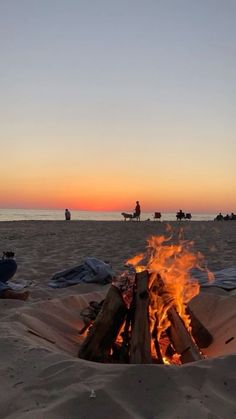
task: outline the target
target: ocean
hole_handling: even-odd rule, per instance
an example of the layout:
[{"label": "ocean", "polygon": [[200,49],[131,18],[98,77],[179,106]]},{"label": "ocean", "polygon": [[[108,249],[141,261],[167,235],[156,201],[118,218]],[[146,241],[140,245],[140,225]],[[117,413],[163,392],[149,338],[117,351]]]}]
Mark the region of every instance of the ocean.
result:
[{"label": "ocean", "polygon": [[[0,221],[5,221],[48,220],[64,220],[64,210],[60,210],[32,209],[0,209]],[[71,219],[74,220],[112,221],[120,221],[124,219],[120,212],[110,212],[88,211],[71,210]],[[192,221],[207,221],[214,220],[216,214],[206,214],[192,213]],[[176,213],[162,212],[162,216],[161,221],[176,221]],[[142,212],[141,217],[141,221],[149,220],[147,219],[153,220],[154,212]]]}]

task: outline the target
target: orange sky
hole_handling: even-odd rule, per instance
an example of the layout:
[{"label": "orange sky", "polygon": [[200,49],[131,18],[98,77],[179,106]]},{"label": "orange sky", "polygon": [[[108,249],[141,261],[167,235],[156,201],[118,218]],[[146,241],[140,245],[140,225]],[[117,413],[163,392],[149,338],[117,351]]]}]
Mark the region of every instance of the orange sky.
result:
[{"label": "orange sky", "polygon": [[235,56],[236,32],[235,25],[236,7],[233,2],[219,3],[215,7],[211,1],[189,2],[138,2],[134,9],[128,2],[125,8],[121,2],[56,2],[21,2],[14,0],[4,3],[0,15],[1,38],[0,125],[1,162],[0,169],[0,208],[68,208],[82,210],[133,210],[136,199],[140,201],[143,211],[175,211],[179,209],[194,212],[236,212],[236,172],[235,167],[236,145],[236,99]]},{"label": "orange sky", "polygon": [[143,210],[150,211],[158,210],[165,211],[175,211],[180,208],[195,212],[204,212],[233,211],[236,206],[233,184],[223,181],[215,183],[213,178],[204,181],[204,177],[199,174],[197,182],[193,177],[185,180],[181,170],[179,170],[180,179],[166,179],[165,175],[156,177],[153,171],[144,178],[140,177],[136,179],[135,176],[109,175],[105,176],[98,173],[91,173],[87,176],[79,175],[73,178],[68,172],[64,175],[60,173],[51,177],[46,173],[26,173],[22,172],[8,175],[8,182],[0,184],[1,207],[42,208],[61,208],[68,207],[72,209],[87,210],[105,210],[109,211],[132,210],[136,199],[140,200]]}]

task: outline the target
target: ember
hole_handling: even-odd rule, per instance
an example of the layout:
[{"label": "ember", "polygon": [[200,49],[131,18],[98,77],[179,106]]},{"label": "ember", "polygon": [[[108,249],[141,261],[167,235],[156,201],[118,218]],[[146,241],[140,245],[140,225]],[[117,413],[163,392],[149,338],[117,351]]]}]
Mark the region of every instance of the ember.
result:
[{"label": "ember", "polygon": [[154,363],[179,364],[203,359],[201,349],[208,346],[212,341],[212,336],[194,315],[188,306],[188,302],[199,293],[199,283],[191,276],[190,272],[193,268],[206,269],[203,265],[203,258],[200,253],[194,254],[192,250],[193,243],[182,240],[177,244],[168,244],[171,237],[154,236],[149,239],[146,252],[126,261],[127,269],[114,280],[95,320],[88,323],[90,327],[79,351],[79,357],[84,359],[102,362]]}]

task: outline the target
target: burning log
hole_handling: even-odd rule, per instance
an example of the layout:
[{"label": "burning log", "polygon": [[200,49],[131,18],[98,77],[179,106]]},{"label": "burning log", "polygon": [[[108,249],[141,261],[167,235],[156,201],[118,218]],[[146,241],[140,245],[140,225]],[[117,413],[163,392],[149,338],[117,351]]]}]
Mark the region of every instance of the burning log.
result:
[{"label": "burning log", "polygon": [[83,359],[94,361],[103,362],[109,358],[112,346],[116,339],[127,313],[127,309],[119,289],[112,285],[109,290],[102,306],[101,310],[89,330],[89,332],[80,348],[78,356]]},{"label": "burning log", "polygon": [[190,334],[187,330],[182,319],[181,318],[173,305],[168,311],[168,317],[171,323],[171,325],[168,331],[169,336],[172,343],[176,351],[180,356],[182,364],[195,361],[199,360],[203,358],[200,353],[197,347],[193,341]]},{"label": "burning log", "polygon": [[[79,351],[79,357],[87,360],[105,362],[121,362],[143,364],[155,362],[160,363],[168,362],[174,359],[173,355],[179,354],[175,361],[185,363],[199,360],[203,358],[198,347],[177,311],[171,291],[158,274],[150,274],[145,270],[132,277],[124,275],[121,281],[111,287],[104,301],[95,305],[99,310],[91,316],[91,307],[82,310],[86,322],[89,314],[89,322],[80,332],[85,332],[90,325],[88,333]],[[212,337],[190,309],[186,306],[186,312],[190,317],[192,326],[194,331],[193,335],[200,347],[212,341]],[[127,300],[127,288],[130,295]],[[90,326],[93,318],[95,322]],[[92,309],[95,303],[91,302]]]},{"label": "burning log", "polygon": [[134,298],[134,316],[132,324],[131,340],[130,357],[130,363],[134,363],[143,364],[152,363],[151,354],[151,339],[149,321],[149,314],[148,310],[149,304],[149,295],[148,288],[149,276],[147,270],[136,274],[136,290]]},{"label": "burning log", "polygon": [[[210,333],[207,329],[200,321],[193,312],[187,304],[186,309],[186,314],[189,316],[190,320],[191,332],[194,339],[196,343],[199,348],[206,348],[212,343],[213,339],[212,335]],[[161,278],[157,276],[152,285],[150,290],[151,296],[155,299],[158,294],[162,298],[164,306],[168,307],[173,305],[173,300],[167,288]]]},{"label": "burning log", "polygon": [[120,347],[119,356],[119,362],[124,363],[129,363],[130,359],[130,331],[132,316],[133,315],[132,308],[130,308],[126,317],[124,328],[120,335],[121,335],[122,339],[122,343]]},{"label": "burning log", "polygon": [[202,359],[200,352],[193,340],[190,334],[186,328],[183,321],[177,312],[175,307],[174,307],[172,299],[160,275],[157,275],[153,285],[151,289],[156,291],[161,298],[163,299],[163,303],[167,305],[167,316],[169,321],[171,325],[168,329],[168,335],[176,351],[180,356],[182,363],[190,362]]},{"label": "burning log", "polygon": [[158,339],[158,317],[156,313],[155,317],[155,321],[152,333],[152,338],[154,342],[155,352],[156,350],[157,359],[159,364],[164,364],[164,363],[160,347]]}]

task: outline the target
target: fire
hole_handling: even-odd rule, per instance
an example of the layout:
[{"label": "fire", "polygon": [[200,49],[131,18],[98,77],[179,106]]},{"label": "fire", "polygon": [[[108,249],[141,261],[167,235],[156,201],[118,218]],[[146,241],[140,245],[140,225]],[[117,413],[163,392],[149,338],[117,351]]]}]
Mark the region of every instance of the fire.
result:
[{"label": "fire", "polygon": [[[181,236],[177,244],[170,243],[172,236],[152,236],[148,239],[146,252],[138,255],[128,260],[125,264],[134,266],[136,272],[146,270],[150,273],[149,292],[150,300],[149,309],[150,329],[152,334],[157,333],[157,337],[158,341],[170,324],[167,313],[173,305],[191,334],[190,320],[189,316],[186,312],[186,306],[189,301],[199,293],[200,286],[198,282],[191,274],[191,270],[195,268],[207,270],[204,266],[204,258],[201,253],[193,251],[193,242],[184,240]],[[160,285],[161,279],[163,289],[162,296],[155,291]],[[156,333],[155,330],[157,323],[159,328]],[[168,359],[163,357],[166,363],[169,363]],[[208,272],[209,280],[211,276]]]},{"label": "fire", "polygon": [[[196,331],[196,317],[194,326],[194,315],[188,305],[189,301],[199,293],[200,287],[198,282],[192,273],[193,268],[207,271],[209,280],[213,279],[212,274],[206,269],[203,255],[199,252],[194,251],[194,242],[185,240],[181,231],[176,243],[168,228],[168,237],[163,236],[150,236],[147,242],[146,251],[126,261],[126,270],[114,278],[105,300],[99,305],[93,302],[93,308],[101,310],[88,333],[79,355],[85,359],[95,360],[106,359],[117,362],[145,363],[154,363],[177,364],[195,361],[203,358],[200,348],[204,348],[211,343],[212,337],[205,329],[204,333],[204,342],[200,341],[199,337]],[[191,321],[194,329],[191,331]]]},{"label": "fire", "polygon": [[163,305],[159,300],[153,308],[159,316],[165,315],[164,311],[169,307],[167,306],[174,304],[179,314],[182,318],[189,329],[189,322],[188,317],[185,313],[186,304],[195,296],[199,293],[199,283],[191,276],[190,271],[194,268],[202,268],[204,257],[199,253],[195,253],[192,251],[193,243],[183,240],[176,244],[168,244],[171,237],[159,236],[153,236],[148,239],[147,251],[128,260],[126,264],[134,266],[137,273],[143,270],[148,270],[151,275],[150,286],[150,290],[155,281],[157,274],[159,274],[167,288],[170,301]]}]

